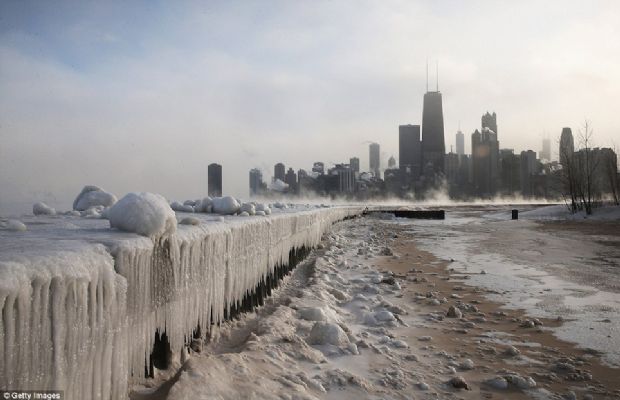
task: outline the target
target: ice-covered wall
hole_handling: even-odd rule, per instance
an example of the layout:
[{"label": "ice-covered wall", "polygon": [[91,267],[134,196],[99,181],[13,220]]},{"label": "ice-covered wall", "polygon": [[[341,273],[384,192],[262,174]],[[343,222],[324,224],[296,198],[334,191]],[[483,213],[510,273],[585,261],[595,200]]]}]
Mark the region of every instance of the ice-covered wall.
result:
[{"label": "ice-covered wall", "polygon": [[128,381],[143,376],[153,344],[155,331],[166,332],[173,350],[180,350],[199,324],[204,331],[212,322],[219,323],[233,304],[241,302],[247,291],[251,291],[279,264],[287,264],[291,248],[314,247],[334,222],[362,211],[356,207],[317,209],[250,218],[232,217],[222,222],[211,221],[195,226],[182,226],[174,236],[154,242],[150,239],[104,229],[99,222],[89,221],[87,227],[63,222],[62,227],[52,230],[32,228],[20,239],[0,243],[0,305],[2,309],[0,328],[0,386],[4,389],[61,389],[69,399],[99,398],[106,399],[126,398]]}]

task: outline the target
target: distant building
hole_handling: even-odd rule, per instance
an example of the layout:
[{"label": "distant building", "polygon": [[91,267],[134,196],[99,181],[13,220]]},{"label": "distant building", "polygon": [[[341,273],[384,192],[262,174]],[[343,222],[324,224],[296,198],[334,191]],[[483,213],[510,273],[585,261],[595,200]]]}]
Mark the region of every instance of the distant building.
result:
[{"label": "distant building", "polygon": [[497,120],[497,116],[495,112],[494,111],[492,115],[487,111],[481,118],[481,125],[482,129],[487,128],[494,132],[496,134],[498,134]]},{"label": "distant building", "polygon": [[250,170],[249,175],[250,196],[254,196],[262,194],[264,187],[262,173],[259,169],[255,168]]},{"label": "distant building", "polygon": [[574,141],[571,129],[572,128],[566,127],[562,129],[560,140],[559,153],[559,157],[560,163],[565,169],[568,165],[568,162],[572,156],[574,152]]},{"label": "distant building", "polygon": [[457,184],[459,176],[459,154],[451,152],[446,154],[444,159],[445,161],[444,169],[446,178],[449,184]]},{"label": "distant building", "polygon": [[356,184],[355,173],[351,167],[347,164],[336,164],[334,170],[338,177],[338,191],[341,193],[351,193],[355,191]]},{"label": "distant building", "polygon": [[351,158],[350,159],[350,166],[351,168],[355,173],[359,173],[360,171],[360,161],[358,157],[353,157]]},{"label": "distant building", "polygon": [[222,166],[216,163],[208,164],[208,195],[211,197],[222,197]]},{"label": "distant building", "polygon": [[507,195],[511,195],[521,190],[521,181],[520,156],[514,154],[514,149],[500,149],[500,191]]},{"label": "distant building", "polygon": [[323,175],[324,173],[324,163],[322,162],[315,162],[313,165],[312,172],[319,173],[317,174]]},{"label": "distant building", "polygon": [[464,155],[465,154],[464,145],[465,141],[465,137],[463,133],[459,130],[456,134],[456,154],[460,156]]},{"label": "distant building", "polygon": [[421,172],[421,163],[422,161],[420,133],[420,125],[399,125],[399,166],[403,174],[411,179],[417,179]]},{"label": "distant building", "polygon": [[487,197],[496,194],[499,177],[499,142],[497,139],[497,134],[487,127],[484,127],[480,133],[477,129],[472,135],[472,152],[473,174],[473,180],[475,195]]},{"label": "distant building", "polygon": [[274,167],[274,179],[273,177],[274,183],[277,179],[283,182],[285,181],[285,165],[282,163],[276,163]]},{"label": "distant building", "polygon": [[377,143],[371,143],[369,147],[369,165],[370,171],[374,174],[376,178],[381,178],[380,171],[380,145]]},{"label": "distant building", "polygon": [[289,168],[285,176],[284,182],[289,185],[289,193],[295,193],[297,188],[297,175],[293,169]]},{"label": "distant building", "polygon": [[551,143],[549,138],[543,138],[542,145],[542,149],[540,153],[540,159],[550,163],[551,160],[551,147],[550,143]]},{"label": "distant building", "polygon": [[396,161],[394,157],[392,155],[388,160],[388,168],[391,169],[395,168],[396,166]]},{"label": "distant building", "polygon": [[521,152],[520,162],[521,176],[521,193],[525,196],[532,196],[535,192],[534,188],[535,180],[535,175],[539,174],[538,162],[536,152],[530,150]]},{"label": "distant building", "polygon": [[425,93],[423,105],[422,134],[422,168],[425,173],[432,170],[434,174],[443,173],[445,149],[443,113],[442,106],[442,94],[438,91]]}]

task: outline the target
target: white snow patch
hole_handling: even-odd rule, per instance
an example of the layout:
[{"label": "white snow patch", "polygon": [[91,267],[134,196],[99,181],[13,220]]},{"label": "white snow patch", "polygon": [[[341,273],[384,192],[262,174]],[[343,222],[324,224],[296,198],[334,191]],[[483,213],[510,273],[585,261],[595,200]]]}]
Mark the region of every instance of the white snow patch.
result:
[{"label": "white snow patch", "polygon": [[213,212],[218,214],[225,215],[233,214],[237,213],[240,209],[240,205],[238,201],[234,198],[230,196],[226,196],[224,197],[217,197],[212,199]]}]

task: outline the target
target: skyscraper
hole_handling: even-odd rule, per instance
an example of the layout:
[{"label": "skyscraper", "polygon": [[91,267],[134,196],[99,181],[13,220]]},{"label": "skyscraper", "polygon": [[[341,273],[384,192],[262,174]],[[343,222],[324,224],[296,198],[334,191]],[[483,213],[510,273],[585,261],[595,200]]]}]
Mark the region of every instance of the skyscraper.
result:
[{"label": "skyscraper", "polygon": [[208,195],[211,197],[222,197],[222,166],[216,163],[211,163],[213,164],[208,165]]},{"label": "skyscraper", "polygon": [[572,128],[566,127],[562,129],[560,141],[559,152],[559,156],[560,162],[564,168],[568,166],[568,161],[573,157],[574,151],[574,141],[571,129]]},{"label": "skyscraper", "polygon": [[444,129],[441,92],[438,91],[425,93],[423,107],[422,132],[422,167],[424,171],[430,166],[434,173],[443,173],[444,167],[445,141],[444,143]]},{"label": "skyscraper", "polygon": [[465,154],[464,145],[465,142],[464,135],[460,130],[456,133],[456,152],[458,156],[461,156]]},{"label": "skyscraper", "polygon": [[551,161],[551,151],[550,140],[548,137],[544,138],[543,137],[542,145],[542,149],[540,153],[540,159],[548,162]]},{"label": "skyscraper", "polygon": [[369,168],[376,178],[380,178],[380,145],[377,143],[371,143],[369,147]]},{"label": "skyscraper", "polygon": [[353,157],[351,158],[350,159],[350,167],[354,172],[355,173],[359,173],[360,171],[360,161],[358,157]]},{"label": "skyscraper", "polygon": [[400,169],[416,177],[420,176],[421,166],[421,156],[420,125],[399,125],[399,163]]},{"label": "skyscraper", "polygon": [[294,193],[296,192],[297,184],[297,175],[293,169],[289,168],[285,176],[285,181],[289,186],[289,193]]},{"label": "skyscraper", "polygon": [[497,139],[497,134],[487,127],[484,127],[481,132],[477,130],[472,134],[472,148],[473,180],[475,193],[481,196],[487,196],[494,195],[497,191],[499,176],[499,142]]},{"label": "skyscraper", "polygon": [[277,179],[283,182],[285,181],[285,165],[282,163],[276,163],[274,167],[274,179],[273,177],[274,183]]},{"label": "skyscraper", "polygon": [[254,196],[258,194],[262,191],[263,184],[262,173],[259,169],[255,168],[250,170],[249,175],[250,196]]},{"label": "skyscraper", "polygon": [[498,134],[497,121],[497,116],[495,112],[494,111],[492,115],[487,111],[481,118],[481,126],[484,130],[484,128],[488,128],[496,134]]},{"label": "skyscraper", "polygon": [[396,161],[394,157],[392,155],[388,160],[388,168],[392,169],[396,167]]}]

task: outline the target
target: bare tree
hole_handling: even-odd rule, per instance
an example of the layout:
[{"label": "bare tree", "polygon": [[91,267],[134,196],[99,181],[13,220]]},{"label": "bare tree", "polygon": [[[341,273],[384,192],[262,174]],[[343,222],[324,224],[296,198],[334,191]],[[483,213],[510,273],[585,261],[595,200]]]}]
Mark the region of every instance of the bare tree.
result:
[{"label": "bare tree", "polygon": [[597,188],[596,172],[600,158],[594,156],[591,148],[592,144],[593,132],[590,122],[586,119],[583,126],[579,131],[579,141],[581,148],[577,157],[577,194],[582,206],[588,215],[592,214],[592,210],[595,203],[595,197],[597,192]]},{"label": "bare tree", "polygon": [[563,196],[568,208],[571,213],[577,212],[580,208],[580,204],[578,198],[578,189],[579,183],[577,180],[578,175],[577,172],[577,163],[572,149],[565,146],[560,145],[560,159],[563,163],[561,173],[561,179],[563,187]]}]

